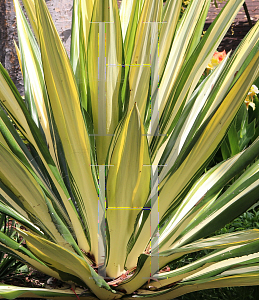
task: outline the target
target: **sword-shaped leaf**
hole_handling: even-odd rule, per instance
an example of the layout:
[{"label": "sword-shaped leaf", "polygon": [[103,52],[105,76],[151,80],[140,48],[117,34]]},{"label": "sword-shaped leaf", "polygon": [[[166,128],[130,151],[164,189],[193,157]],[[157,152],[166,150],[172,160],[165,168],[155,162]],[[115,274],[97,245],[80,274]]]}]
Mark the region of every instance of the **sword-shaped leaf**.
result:
[{"label": "sword-shaped leaf", "polygon": [[[134,222],[137,216],[147,199],[150,188],[150,161],[147,140],[136,104],[123,122],[121,130],[118,137],[115,137],[117,140],[112,152],[107,182],[107,218],[110,240],[109,247],[109,255],[107,267],[107,273],[111,276],[117,277],[123,269],[127,252],[127,244],[134,227]],[[116,249],[120,249],[119,253]]]},{"label": "sword-shaped leaf", "polygon": [[98,231],[98,198],[97,193],[92,175],[91,166],[90,145],[88,135],[81,110],[78,91],[75,80],[69,60],[63,45],[57,32],[45,3],[41,0],[35,0],[38,23],[38,31],[40,39],[40,47],[44,72],[45,80],[54,117],[61,141],[63,146],[70,178],[71,186],[80,209],[81,217],[83,217],[84,223],[88,228],[90,235],[91,250],[97,257],[98,249],[97,241]]},{"label": "sword-shaped leaf", "polygon": [[95,3],[89,34],[87,63],[89,95],[91,103],[92,117],[95,131],[97,159],[99,165],[106,163],[107,152],[115,129],[122,114],[120,100],[120,92],[123,76],[123,68],[124,54],[122,48],[123,44],[122,40],[120,22],[118,10],[117,1],[113,0],[106,1],[96,0]]},{"label": "sword-shaped leaf", "polygon": [[54,270],[59,273],[60,278],[65,281],[71,280],[71,275],[76,282],[77,278],[91,289],[99,299],[115,299],[120,298],[120,294],[116,295],[116,292],[112,290],[102,277],[99,276],[84,258],[77,255],[49,241],[36,236],[30,233],[19,230],[19,233],[26,239],[28,247],[32,253]]}]

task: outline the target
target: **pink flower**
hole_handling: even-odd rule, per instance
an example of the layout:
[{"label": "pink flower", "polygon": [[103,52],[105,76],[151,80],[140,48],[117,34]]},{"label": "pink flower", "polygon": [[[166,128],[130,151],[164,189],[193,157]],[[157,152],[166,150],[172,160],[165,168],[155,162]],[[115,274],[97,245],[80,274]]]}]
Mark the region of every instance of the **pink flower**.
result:
[{"label": "pink flower", "polygon": [[215,58],[219,61],[217,62],[221,62],[226,56],[226,51],[225,50],[221,52],[218,52],[216,51],[213,56],[213,58]]},{"label": "pink flower", "polygon": [[219,66],[219,64],[226,56],[226,52],[225,50],[221,52],[216,51],[213,56],[207,67],[207,70],[213,70],[218,64]]}]

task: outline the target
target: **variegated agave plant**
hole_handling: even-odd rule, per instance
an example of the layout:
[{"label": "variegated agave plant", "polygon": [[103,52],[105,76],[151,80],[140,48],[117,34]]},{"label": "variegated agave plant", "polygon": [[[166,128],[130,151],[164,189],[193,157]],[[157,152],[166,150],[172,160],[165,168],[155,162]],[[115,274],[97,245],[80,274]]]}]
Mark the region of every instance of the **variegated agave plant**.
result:
[{"label": "variegated agave plant", "polygon": [[[80,299],[110,299],[140,297],[162,299],[170,299],[194,291],[217,287],[259,284],[259,230],[250,230],[214,236],[213,233],[253,205],[258,200],[259,184],[259,168],[256,159],[259,149],[258,139],[246,150],[204,172],[236,115],[259,71],[259,22],[254,26],[233,54],[228,54],[221,64],[200,83],[200,78],[244,0],[230,0],[201,39],[210,0],[192,0],[180,19],[182,0],[167,0],[165,7],[162,0],[123,0],[119,12],[116,0],[74,0],[70,60],[59,37],[44,0],[23,0],[30,26],[22,11],[18,0],[14,0],[16,12],[19,41],[17,51],[24,79],[25,97],[21,97],[4,68],[0,66],[1,129],[0,142],[0,210],[22,224],[25,229],[18,232],[26,241],[26,246],[20,245],[0,232],[1,248],[37,269],[61,280],[75,283],[86,288]],[[43,290],[1,286],[1,295],[9,299],[31,295],[71,297],[72,291]],[[187,254],[203,250],[210,249],[209,254],[181,268],[160,272],[164,267]],[[233,177],[245,170],[229,188],[224,188]]]}]

